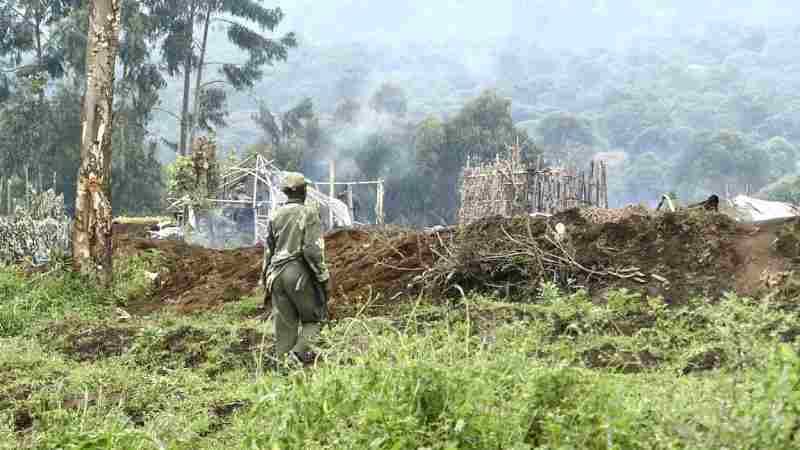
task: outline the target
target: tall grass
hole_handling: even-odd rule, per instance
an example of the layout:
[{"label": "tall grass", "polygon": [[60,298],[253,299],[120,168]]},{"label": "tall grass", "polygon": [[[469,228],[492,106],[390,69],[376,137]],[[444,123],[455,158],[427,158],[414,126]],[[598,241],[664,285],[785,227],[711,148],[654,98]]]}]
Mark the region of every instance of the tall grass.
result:
[{"label": "tall grass", "polygon": [[124,304],[127,299],[146,294],[153,284],[146,271],[158,267],[160,255],[155,252],[148,252],[141,255],[118,260],[115,265],[114,284],[109,290],[103,288],[90,279],[74,273],[67,267],[59,265],[49,272],[26,275],[13,266],[0,266],[0,336],[15,336],[28,333],[35,329],[37,325],[52,321],[56,321],[71,317],[86,318],[96,318],[108,315],[111,307]]},{"label": "tall grass", "polygon": [[[508,304],[475,295],[454,306],[432,306],[423,300],[392,317],[352,317],[326,327],[317,346],[324,359],[313,369],[274,370],[269,356],[272,343],[271,324],[252,318],[254,298],[203,314],[182,317],[169,313],[117,322],[104,315],[117,296],[145,288],[141,280],[149,262],[138,260],[122,268],[117,294],[84,287],[78,277],[58,272],[34,280],[0,269],[0,290],[14,300],[0,304],[0,311],[13,318],[0,339],[0,448],[219,449],[668,449],[798,448],[800,424],[800,361],[793,346],[800,329],[796,315],[780,306],[730,295],[714,301],[698,299],[683,306],[669,306],[660,300],[625,291],[611,292],[605,302],[594,302],[584,293],[564,294],[551,285],[543,285],[538,297],[525,304]],[[88,355],[75,350],[88,337],[122,338],[115,351]],[[60,336],[25,331],[55,322],[69,322]]]}]

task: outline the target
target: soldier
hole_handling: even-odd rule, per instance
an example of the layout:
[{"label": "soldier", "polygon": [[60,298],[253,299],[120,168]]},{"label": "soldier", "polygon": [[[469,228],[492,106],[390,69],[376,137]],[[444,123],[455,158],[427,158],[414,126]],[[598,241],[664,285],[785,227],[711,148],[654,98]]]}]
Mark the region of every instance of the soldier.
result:
[{"label": "soldier", "polygon": [[[268,223],[262,270],[262,279],[265,289],[265,301],[271,297],[275,320],[276,352],[279,357],[290,356],[306,364],[313,362],[317,356],[309,349],[309,341],[315,338],[320,331],[322,322],[327,319],[327,295],[329,274],[324,257],[324,243],[319,212],[313,208],[305,205],[307,179],[300,173],[287,173],[283,181],[282,191],[288,198],[288,202],[277,210]],[[298,337],[298,325],[303,327]]]}]

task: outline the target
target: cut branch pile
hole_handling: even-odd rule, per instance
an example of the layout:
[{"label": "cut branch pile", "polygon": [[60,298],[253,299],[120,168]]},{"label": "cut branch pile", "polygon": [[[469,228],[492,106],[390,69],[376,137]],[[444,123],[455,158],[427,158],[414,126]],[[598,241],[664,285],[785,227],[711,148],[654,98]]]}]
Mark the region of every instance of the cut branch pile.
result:
[{"label": "cut branch pile", "polygon": [[579,261],[578,252],[563,224],[541,219],[525,219],[524,227],[514,227],[510,230],[502,223],[498,223],[500,234],[488,239],[470,239],[456,234],[443,237],[437,233],[438,245],[431,250],[438,256],[437,263],[422,274],[416,280],[424,289],[441,294],[453,293],[454,289],[459,292],[476,289],[483,290],[487,287],[505,295],[523,292],[537,287],[533,280],[552,281],[561,285],[570,286],[593,279],[630,279],[642,283],[646,282],[646,277],[636,265],[622,268],[585,266]]},{"label": "cut branch pile", "polygon": [[683,300],[694,294],[714,296],[726,290],[738,260],[732,244],[735,224],[722,214],[687,212],[653,214],[636,207],[615,211],[596,209],[570,209],[549,218],[524,216],[509,218],[495,217],[483,219],[458,229],[432,235],[434,262],[414,278],[417,288],[435,296],[456,296],[472,291],[521,299],[528,298],[539,290],[541,282],[553,282],[568,290],[584,288],[593,295],[611,289],[628,288],[667,298]]}]

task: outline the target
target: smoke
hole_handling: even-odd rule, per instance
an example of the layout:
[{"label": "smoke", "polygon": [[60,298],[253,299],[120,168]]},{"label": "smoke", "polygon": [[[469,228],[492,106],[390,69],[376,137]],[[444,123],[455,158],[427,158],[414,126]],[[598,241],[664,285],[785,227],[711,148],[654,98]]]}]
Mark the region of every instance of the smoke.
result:
[{"label": "smoke", "polygon": [[215,249],[232,249],[252,246],[255,239],[255,225],[252,208],[222,207],[207,210],[197,214],[189,219],[190,230],[184,234],[184,240],[190,244]]}]

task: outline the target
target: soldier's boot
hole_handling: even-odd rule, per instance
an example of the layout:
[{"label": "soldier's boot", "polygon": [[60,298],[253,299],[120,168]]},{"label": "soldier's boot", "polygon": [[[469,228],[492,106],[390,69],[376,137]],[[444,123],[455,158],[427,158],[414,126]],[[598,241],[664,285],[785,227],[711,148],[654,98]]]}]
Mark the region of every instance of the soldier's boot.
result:
[{"label": "soldier's boot", "polygon": [[304,364],[308,365],[316,362],[318,356],[312,349],[317,337],[321,330],[322,325],[318,322],[312,322],[308,323],[303,323],[301,331],[296,343],[292,350]]}]

